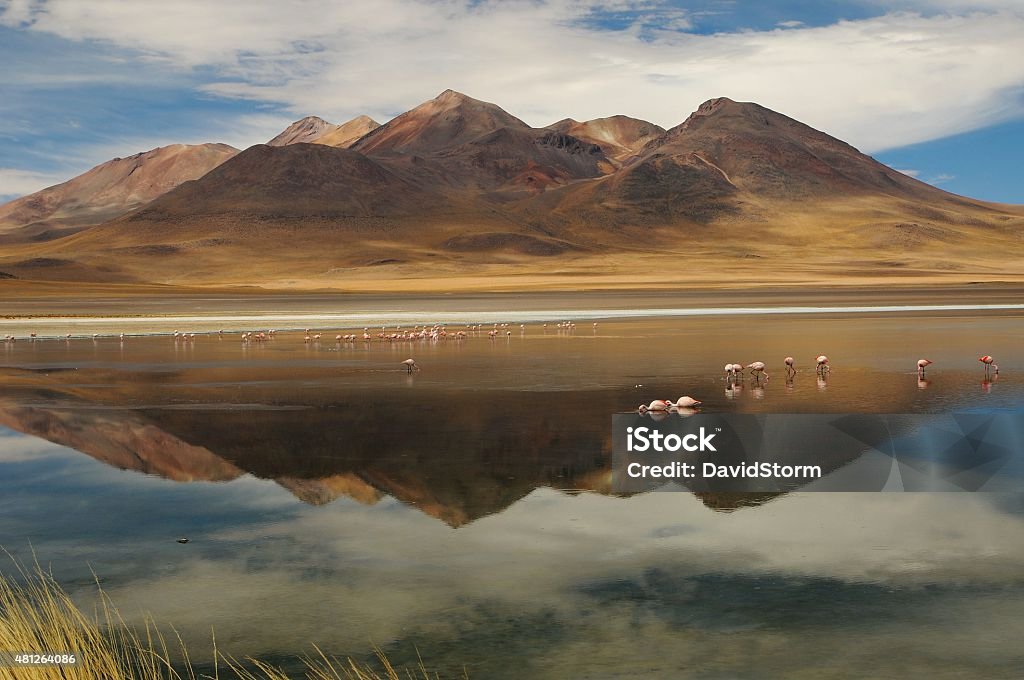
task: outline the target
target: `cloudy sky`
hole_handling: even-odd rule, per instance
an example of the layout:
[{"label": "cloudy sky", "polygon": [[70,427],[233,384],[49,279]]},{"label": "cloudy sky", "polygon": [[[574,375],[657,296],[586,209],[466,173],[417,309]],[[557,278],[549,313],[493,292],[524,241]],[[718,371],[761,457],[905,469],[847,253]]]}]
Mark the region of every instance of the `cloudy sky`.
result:
[{"label": "cloudy sky", "polygon": [[0,198],[10,198],[61,181],[103,161],[170,143],[218,141],[242,147],[266,141],[291,121],[311,113],[337,123],[365,113],[381,122],[449,88],[495,103],[531,124],[541,126],[569,116],[580,120],[622,112],[669,127],[683,121],[703,100],[718,96],[761,103],[845,140],[897,168],[952,191],[991,200],[1024,203],[1024,3],[1020,0],[832,0],[679,0],[278,0],[271,2],[187,0],[0,0]]}]

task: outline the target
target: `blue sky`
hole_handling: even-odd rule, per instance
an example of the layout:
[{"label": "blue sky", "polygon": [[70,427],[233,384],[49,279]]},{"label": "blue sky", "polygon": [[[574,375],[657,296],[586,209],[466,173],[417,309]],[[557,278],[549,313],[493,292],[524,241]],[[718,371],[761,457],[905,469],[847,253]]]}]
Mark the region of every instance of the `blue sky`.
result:
[{"label": "blue sky", "polygon": [[0,0],[0,199],[11,198],[68,178],[106,160],[170,143],[218,141],[242,147],[267,140],[291,121],[312,113],[338,123],[365,112],[382,122],[450,87],[500,105],[533,125],[543,125],[567,116],[580,119],[623,113],[672,127],[708,98],[719,96],[760,103],[841,138],[889,164],[950,191],[990,200],[1024,203],[1018,167],[1024,145],[1024,3],[1012,0],[964,3],[957,0],[839,0],[835,2],[730,0],[661,1],[657,0],[385,0],[339,3],[326,0],[226,3],[191,0],[110,3],[85,0]]}]

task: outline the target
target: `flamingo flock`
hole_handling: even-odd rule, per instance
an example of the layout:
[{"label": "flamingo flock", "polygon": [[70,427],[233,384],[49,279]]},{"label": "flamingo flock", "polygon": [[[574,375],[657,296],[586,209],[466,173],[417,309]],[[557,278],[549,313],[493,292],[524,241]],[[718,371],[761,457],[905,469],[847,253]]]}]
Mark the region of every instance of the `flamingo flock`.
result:
[{"label": "flamingo flock", "polygon": [[[492,339],[501,337],[510,338],[513,334],[509,323],[494,323],[490,329],[484,324],[469,324],[462,330],[449,330],[448,326],[443,324],[427,325],[418,325],[405,329],[399,325],[392,329],[383,325],[378,333],[371,334],[369,327],[364,327],[362,334],[340,334],[335,336],[335,342],[345,343],[356,342],[360,340],[368,342],[375,339],[391,342],[426,340],[463,339],[485,334]],[[265,342],[274,338],[278,331],[272,329],[260,331],[242,331],[239,337],[243,343],[256,343]],[[222,339],[228,332],[223,329],[210,333],[183,332],[176,329],[169,333],[175,342],[194,342],[198,335],[215,335]],[[305,344],[315,344],[324,340],[322,333],[306,328],[302,337]],[[577,324],[568,320],[554,324],[559,333],[574,333]],[[5,344],[15,343],[17,339],[14,335],[8,334],[3,337]],[[33,332],[28,335],[29,341],[43,340]],[[59,338],[69,341],[76,337],[69,333]],[[123,341],[131,336],[122,332],[116,336]],[[527,329],[526,324],[519,324],[520,333],[525,334]],[[100,334],[92,334],[91,339],[96,340],[100,339]],[[542,325],[544,333],[548,333],[548,323]],[[598,324],[594,322],[595,333]]]},{"label": "flamingo flock", "polygon": [[[372,334],[369,327],[364,327],[361,334],[355,333],[338,334],[333,337],[337,346],[377,341],[391,343],[422,341],[439,342],[449,340],[460,341],[485,334],[491,341],[501,337],[511,339],[512,333],[509,323],[495,323],[489,328],[482,324],[470,324],[459,330],[450,330],[446,324],[418,325],[404,329],[400,325],[393,328],[382,326],[379,332]],[[754,361],[745,365],[741,363],[725,363],[724,368],[725,378],[730,388],[738,389],[748,371],[755,389],[763,393],[762,385],[770,379],[765,361]],[[693,409],[701,405],[701,401],[685,395],[674,401],[656,399],[637,408],[642,413],[655,413],[683,409]],[[243,345],[267,343],[276,337],[277,329],[256,331],[242,331],[239,336]],[[820,354],[813,359],[819,388],[824,389],[832,368],[828,355]],[[990,384],[999,377],[1000,368],[992,355],[984,355],[977,358],[984,366],[986,383]],[[921,358],[915,363],[919,387],[927,385],[926,373],[935,362],[927,358]],[[175,344],[191,345],[196,342],[197,333],[175,330],[170,334]],[[788,356],[783,359],[787,384],[791,386],[798,371],[794,357]],[[302,336],[304,344],[319,346],[324,337],[321,332],[306,328]],[[553,324],[559,333],[574,333],[576,326],[574,322],[564,321]],[[410,374],[421,369],[412,358],[400,363]],[[8,333],[3,339],[6,347],[14,345],[19,339]],[[33,331],[27,335],[28,341],[34,343],[44,340]],[[210,334],[222,340],[227,332],[222,329]],[[123,345],[129,336],[122,332],[116,336]],[[70,333],[59,337],[69,343],[74,338]],[[97,342],[101,336],[95,333],[85,337]],[[525,335],[527,329],[525,324],[519,324],[520,333]],[[543,323],[542,330],[547,335],[549,324]],[[593,324],[596,333],[598,323]]]},{"label": "flamingo flock", "polygon": [[[724,368],[726,381],[734,382],[739,380],[745,375],[744,370],[749,370],[754,381],[758,383],[769,380],[770,376],[766,371],[767,364],[762,361],[755,361],[745,366],[739,363],[727,363]],[[815,359],[816,365],[816,372],[820,375],[825,375],[831,371],[828,356],[820,355]],[[797,373],[795,359],[791,356],[786,356],[783,361],[785,367],[787,380],[791,380]]]},{"label": "flamingo flock", "polygon": [[[727,385],[726,394],[733,399],[739,389],[748,369],[754,385],[754,396],[760,398],[764,393],[761,383],[769,380],[765,362],[755,361],[745,366],[740,363],[727,363],[723,366]],[[640,414],[666,413],[675,410],[691,411],[702,404],[699,400],[687,396],[680,398],[676,403],[669,400],[655,400],[647,404],[641,404],[637,409]],[[825,355],[818,355],[814,360],[819,390],[827,388],[827,378],[832,369],[829,358]],[[977,359],[985,366],[985,378],[983,385],[986,392],[993,382],[998,379],[999,367],[991,355],[985,355]],[[916,363],[919,389],[926,387],[930,381],[926,380],[926,369],[936,362],[926,358],[921,358]],[[790,355],[782,359],[786,372],[787,385],[791,386],[797,371],[795,359]],[[641,388],[642,384],[634,387]]]},{"label": "flamingo flock", "polygon": [[648,405],[641,404],[638,408],[639,413],[656,412],[669,412],[675,410],[693,409],[700,406],[702,402],[689,396],[683,396],[674,401],[669,399],[663,400],[653,400]]}]

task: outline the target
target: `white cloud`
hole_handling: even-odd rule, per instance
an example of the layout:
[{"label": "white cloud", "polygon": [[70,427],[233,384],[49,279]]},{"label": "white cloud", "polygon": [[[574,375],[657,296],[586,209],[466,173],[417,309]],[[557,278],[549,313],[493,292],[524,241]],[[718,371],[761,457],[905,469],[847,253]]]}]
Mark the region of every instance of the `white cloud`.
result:
[{"label": "white cloud", "polygon": [[912,169],[897,169],[897,171],[914,178],[919,178],[921,174],[920,170]]},{"label": "white cloud", "polygon": [[4,4],[3,8],[4,12],[0,16],[0,25],[11,27],[18,27],[30,21],[32,13],[33,0],[7,0]]},{"label": "white cloud", "polygon": [[[337,3],[326,0],[284,0],[274,3],[211,3],[201,0],[95,3],[66,0],[9,3],[0,21],[76,40],[98,40],[132,50],[179,70],[203,66],[216,75],[202,88],[213,95],[283,103],[297,116],[312,113],[337,121],[366,112],[380,121],[450,88],[499,104],[531,124],[542,125],[566,116],[582,119],[625,112],[669,127],[680,122],[703,100],[722,95],[761,103],[871,151],[927,141],[1022,116],[1024,15],[1018,3],[991,1],[985,7],[1002,11],[961,15],[903,13],[815,28],[792,27],[706,36],[682,32],[689,24],[686,15],[657,2],[570,0],[479,2],[401,0]],[[965,3],[938,1],[900,4],[923,11],[958,12]],[[624,28],[609,29],[600,18],[632,12],[639,18]],[[263,133],[244,142],[266,141]]]},{"label": "white cloud", "polygon": [[887,9],[897,8],[912,11],[962,13],[1004,11],[1020,11],[1022,8],[1020,0],[869,0],[870,4]]}]

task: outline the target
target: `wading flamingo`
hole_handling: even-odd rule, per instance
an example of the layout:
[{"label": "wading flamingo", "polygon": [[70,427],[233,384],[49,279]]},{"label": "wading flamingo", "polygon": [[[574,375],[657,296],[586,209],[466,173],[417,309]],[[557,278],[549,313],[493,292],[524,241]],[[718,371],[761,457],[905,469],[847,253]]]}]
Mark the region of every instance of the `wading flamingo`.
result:
[{"label": "wading flamingo", "polygon": [[755,361],[745,367],[750,369],[755,379],[759,381],[762,376],[767,380],[770,376],[765,372],[766,363],[759,361]]},{"label": "wading flamingo", "polygon": [[790,357],[785,357],[784,362],[786,369],[787,375],[792,375],[796,373],[795,365],[795,361],[793,357],[789,356]]},{"label": "wading flamingo", "polygon": [[920,379],[923,379],[925,375],[925,371],[926,367],[934,363],[932,360],[924,358],[917,360],[917,365],[918,375]]},{"label": "wading flamingo", "polygon": [[416,363],[414,359],[410,358],[400,363],[407,368],[407,372],[411,374],[415,370],[420,370],[420,367]]},{"label": "wading flamingo", "polygon": [[670,402],[670,405],[680,409],[684,409],[699,406],[703,403],[689,396],[682,396],[674,403]]},{"label": "wading flamingo", "polygon": [[641,404],[638,408],[639,413],[654,412],[658,412],[667,411],[669,407],[669,402],[665,400],[654,400],[648,405]]},{"label": "wading flamingo", "polygon": [[830,373],[830,369],[829,360],[826,355],[820,355],[815,359],[816,365],[816,371],[820,374]]},{"label": "wading flamingo", "polygon": [[994,363],[994,359],[991,355],[986,355],[978,358],[979,361],[985,364],[985,368],[986,374],[993,370],[995,374],[999,374],[999,367]]}]

